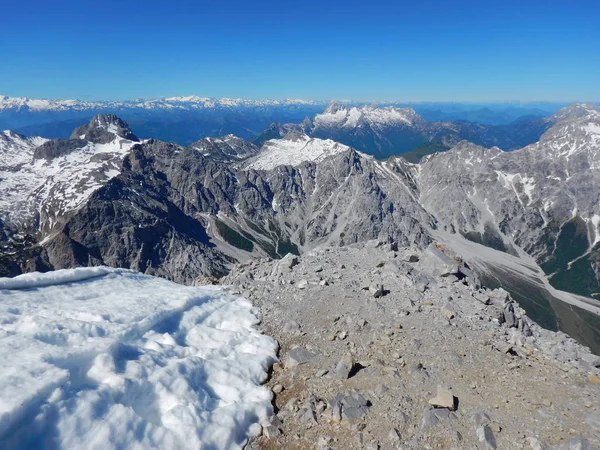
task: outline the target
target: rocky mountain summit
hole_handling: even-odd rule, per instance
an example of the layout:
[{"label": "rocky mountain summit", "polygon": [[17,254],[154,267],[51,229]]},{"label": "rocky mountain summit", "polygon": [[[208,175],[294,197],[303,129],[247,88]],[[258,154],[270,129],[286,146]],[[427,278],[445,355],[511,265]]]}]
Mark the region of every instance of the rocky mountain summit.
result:
[{"label": "rocky mountain summit", "polygon": [[114,115],[101,115],[96,117],[88,124],[75,130],[71,139],[57,139],[49,140],[35,137],[27,138],[5,131],[1,149],[3,165],[0,169],[0,212],[5,230],[11,234],[34,234],[40,232],[43,239],[62,227],[72,212],[80,207],[88,199],[90,194],[119,173],[123,159],[135,143],[139,141],[126,124]]},{"label": "rocky mountain summit", "polygon": [[545,330],[534,323],[504,289],[486,289],[466,262],[439,243],[424,250],[397,247],[394,243],[370,241],[339,248],[318,248],[299,256],[289,255],[280,260],[261,260],[236,266],[220,281],[234,293],[250,298],[260,311],[265,332],[280,341],[280,363],[275,366],[269,385],[274,393],[275,416],[263,428],[263,436],[250,443],[248,448],[331,449],[592,449],[600,446],[600,359],[562,333]]}]

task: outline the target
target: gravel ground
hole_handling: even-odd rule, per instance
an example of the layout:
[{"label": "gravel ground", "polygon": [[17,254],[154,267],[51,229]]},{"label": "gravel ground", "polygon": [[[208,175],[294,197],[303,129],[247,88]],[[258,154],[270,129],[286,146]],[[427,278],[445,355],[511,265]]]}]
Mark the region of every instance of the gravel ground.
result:
[{"label": "gravel ground", "polygon": [[424,251],[397,248],[392,244],[373,241],[348,247],[318,249],[299,257],[290,256],[278,261],[265,260],[237,266],[221,282],[233,292],[251,299],[261,314],[263,331],[279,341],[281,362],[275,365],[269,383],[274,393],[274,415],[270,424],[263,424],[263,435],[247,444],[249,449],[438,449],[542,449],[546,448],[587,449],[600,446],[600,381],[598,370],[600,359],[561,333],[544,330],[531,321],[505,291],[483,289],[465,262],[434,247]]}]

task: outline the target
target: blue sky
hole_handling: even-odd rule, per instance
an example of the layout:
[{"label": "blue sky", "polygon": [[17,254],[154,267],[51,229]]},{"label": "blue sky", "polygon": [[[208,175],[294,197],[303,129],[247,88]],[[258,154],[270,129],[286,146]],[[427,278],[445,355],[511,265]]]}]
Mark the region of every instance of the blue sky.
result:
[{"label": "blue sky", "polygon": [[0,95],[50,98],[77,98],[89,100],[146,98],[190,94],[219,97],[274,98],[296,97],[316,99],[464,101],[531,100],[600,101],[600,0],[555,1],[551,0],[435,1],[367,1],[307,0],[296,2],[276,1],[188,0],[123,0],[117,1],[25,0],[18,2],[3,2],[0,24]]}]

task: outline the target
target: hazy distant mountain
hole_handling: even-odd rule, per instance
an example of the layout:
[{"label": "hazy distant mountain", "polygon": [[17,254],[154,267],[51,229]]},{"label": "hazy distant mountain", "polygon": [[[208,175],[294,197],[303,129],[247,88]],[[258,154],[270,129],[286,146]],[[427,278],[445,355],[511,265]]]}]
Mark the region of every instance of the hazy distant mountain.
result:
[{"label": "hazy distant mountain", "polygon": [[65,138],[69,136],[74,127],[88,121],[97,114],[116,114],[136,129],[136,133],[142,138],[154,138],[186,145],[204,137],[216,137],[233,134],[246,138],[256,136],[274,122],[298,122],[309,116],[322,112],[325,107],[323,103],[295,99],[275,100],[217,99],[194,96],[144,100],[92,102],[75,100],[41,100],[0,96],[0,129],[9,129],[28,135],[40,135],[50,138]]},{"label": "hazy distant mountain", "polygon": [[[288,123],[299,124],[307,117],[312,118],[324,111],[328,105],[323,102],[292,99],[284,100],[273,100],[219,99],[194,96],[118,101],[45,100],[0,96],[0,130],[9,129],[27,135],[38,135],[50,138],[68,138],[75,127],[99,114],[116,114],[132,126],[140,138],[154,138],[185,145],[206,137],[218,137],[233,134],[246,139],[255,138],[274,123]],[[354,106],[382,110],[389,106],[398,109],[411,106],[426,122],[474,122],[485,125],[506,125],[514,135],[530,133],[519,129],[516,122],[532,123],[541,116],[548,116],[558,110],[558,105],[550,103],[512,104],[484,104],[431,102],[406,104],[394,103],[369,104],[349,102],[343,104],[347,109]],[[517,143],[507,142],[502,129],[491,131],[478,125],[463,125],[462,129],[468,129],[459,136],[484,145],[499,145],[503,148],[511,148],[525,145],[523,139],[516,139]],[[408,136],[404,139],[396,139],[406,147],[399,148],[402,152],[420,139]],[[481,134],[491,134],[496,140],[477,139]],[[525,143],[533,142],[542,134],[536,131],[531,135],[535,138]],[[452,140],[450,146],[458,141]],[[526,130],[528,125],[521,125]]]},{"label": "hazy distant mountain", "polygon": [[429,121],[461,121],[474,122],[489,125],[506,125],[527,120],[533,120],[545,117],[554,114],[561,107],[567,106],[567,104],[562,104],[548,103],[548,104],[520,106],[486,105],[459,105],[455,106],[451,104],[436,105],[432,104],[413,105],[413,108],[424,118]]},{"label": "hazy distant mountain", "polygon": [[554,117],[531,120],[526,120],[509,125],[500,125],[494,126],[468,122],[428,122],[413,109],[409,107],[398,108],[393,106],[382,107],[368,106],[352,106],[333,103],[323,112],[298,124],[273,124],[253,141],[260,145],[269,139],[286,136],[290,133],[305,133],[312,137],[337,141],[380,158],[384,158],[413,151],[411,159],[416,161],[415,155],[422,156],[431,152],[447,150],[462,140],[466,140],[487,147],[497,146],[505,150],[512,150],[536,142],[540,137],[555,121]]}]

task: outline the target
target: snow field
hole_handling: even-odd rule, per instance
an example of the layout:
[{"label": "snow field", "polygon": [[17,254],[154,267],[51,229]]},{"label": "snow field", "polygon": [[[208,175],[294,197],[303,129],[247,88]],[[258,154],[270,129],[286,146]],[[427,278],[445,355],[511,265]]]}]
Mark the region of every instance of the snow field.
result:
[{"label": "snow field", "polygon": [[0,386],[0,448],[113,449],[230,449],[241,448],[249,436],[256,434],[272,412],[270,390],[260,385],[266,380],[268,368],[276,361],[277,343],[253,328],[259,322],[248,300],[232,296],[218,287],[192,288],[127,270],[104,268],[64,269],[46,274],[34,273],[0,281]]}]

